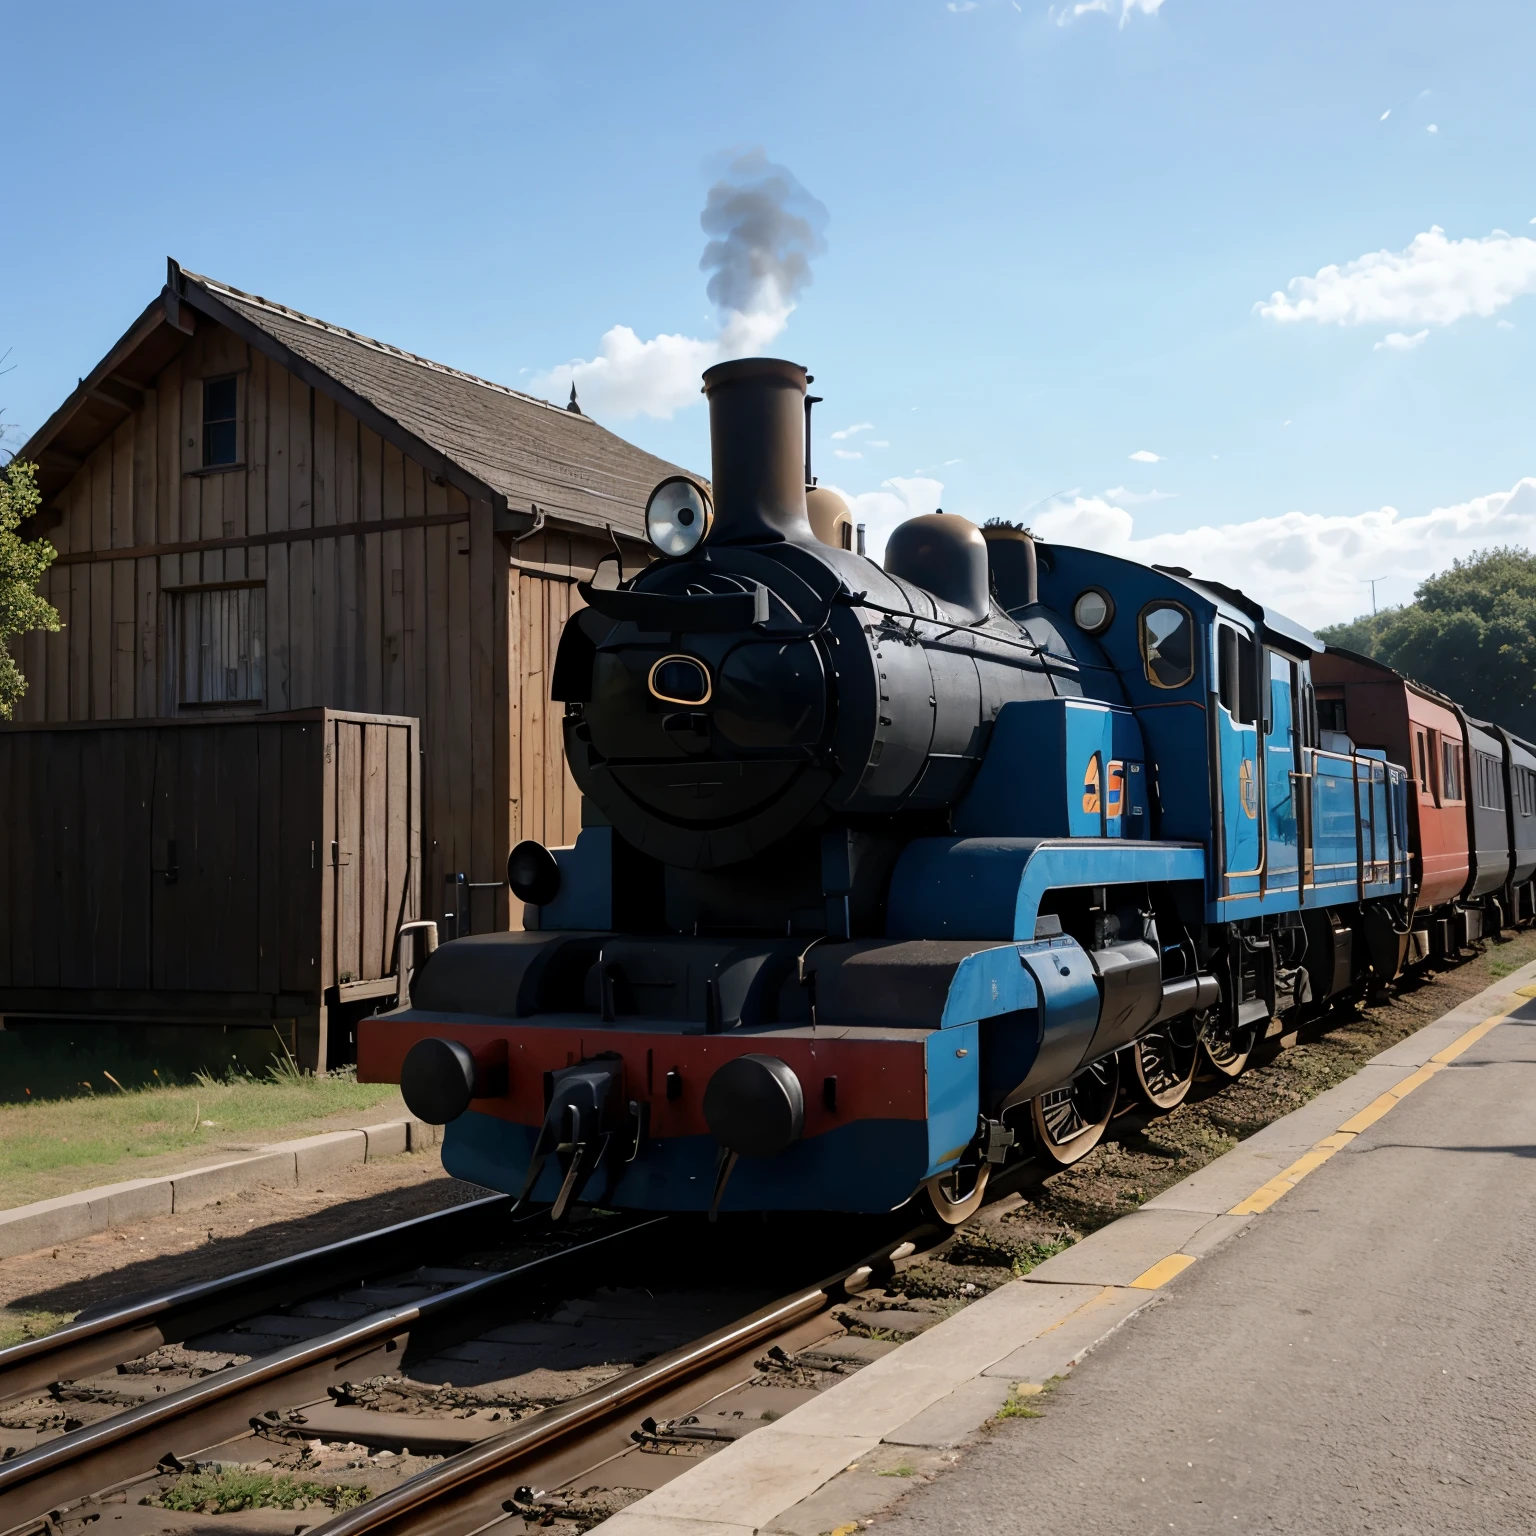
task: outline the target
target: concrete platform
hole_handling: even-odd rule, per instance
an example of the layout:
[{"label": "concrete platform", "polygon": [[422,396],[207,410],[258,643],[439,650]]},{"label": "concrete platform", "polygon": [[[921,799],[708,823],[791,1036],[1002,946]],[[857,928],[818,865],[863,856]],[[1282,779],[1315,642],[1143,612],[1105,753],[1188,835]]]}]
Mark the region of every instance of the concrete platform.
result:
[{"label": "concrete platform", "polygon": [[[1124,1218],[890,1352],[789,1414],[746,1437],[594,1528],[605,1536],[791,1536],[853,1528],[904,1496],[908,1482],[870,1465],[902,1449],[931,1453],[935,1470],[992,1422],[1009,1395],[1067,1377],[1116,1335],[1125,1343],[1209,1267],[1214,1276],[1285,1210],[1284,1195],[1365,1135],[1377,1138],[1383,1119],[1488,1038],[1488,1021],[1515,1010],[1511,1024],[1536,1025],[1536,1004],[1516,994],[1536,980],[1535,963],[1508,977],[1374,1059],[1356,1074]],[[1046,1506],[1020,1489],[988,1504],[987,1524],[959,1524],[973,1487],[931,1506],[967,1475],[954,1472],[912,1496],[912,1531],[1015,1530],[1027,1508],[1062,1510],[1061,1493]],[[1073,1525],[1073,1531],[1127,1529],[1100,1512],[1097,1524]],[[1221,1530],[1258,1528],[1262,1520],[1234,1524],[1229,1513]],[[1070,1473],[1073,1487],[1084,1487],[1081,1460]],[[1030,1469],[1021,1462],[1012,1475],[1027,1481]]]}]

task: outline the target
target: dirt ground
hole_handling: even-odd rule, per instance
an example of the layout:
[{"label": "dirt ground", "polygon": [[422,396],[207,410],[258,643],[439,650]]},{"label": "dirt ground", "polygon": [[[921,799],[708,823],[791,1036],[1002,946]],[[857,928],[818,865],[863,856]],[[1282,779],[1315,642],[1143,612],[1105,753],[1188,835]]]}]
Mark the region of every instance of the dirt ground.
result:
[{"label": "dirt ground", "polygon": [[185,1214],[161,1217],[73,1241],[53,1249],[9,1258],[0,1264],[0,1344],[56,1328],[86,1307],[224,1274],[483,1196],[487,1191],[449,1177],[442,1168],[436,1148],[326,1171],[323,1187],[257,1188]]}]

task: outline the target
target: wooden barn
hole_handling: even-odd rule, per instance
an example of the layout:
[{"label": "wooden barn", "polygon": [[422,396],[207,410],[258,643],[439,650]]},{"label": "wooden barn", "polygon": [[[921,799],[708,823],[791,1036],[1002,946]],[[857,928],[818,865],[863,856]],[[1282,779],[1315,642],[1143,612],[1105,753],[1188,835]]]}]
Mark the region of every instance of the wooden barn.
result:
[{"label": "wooden barn", "polygon": [[[522,837],[567,844],[578,829],[578,797],[563,762],[557,709],[547,699],[553,651],[577,596],[573,585],[619,546],[631,570],[646,557],[642,509],[651,486],[676,468],[631,446],[571,406],[556,406],[185,271],[171,261],[166,286],[21,452],[39,465],[43,504],[35,531],[60,550],[42,588],[65,622],[60,633],[25,637],[17,653],[30,687],[8,734],[137,720],[201,726],[316,709],[419,722],[419,764],[398,796],[419,795],[419,914],[447,921],[449,933],[503,929],[516,920],[503,882],[507,850]],[[16,986],[42,975],[6,912],[0,926],[0,1014],[173,1015],[174,985],[111,986],[112,965],[95,964],[91,988]],[[323,1064],[327,1002],[376,979],[322,960],[308,999],[319,1036],[304,1055]],[[0,902],[49,906],[36,868],[18,885],[14,834],[0,872]],[[19,837],[47,808],[50,787],[33,779],[13,805]],[[27,924],[28,943],[58,945],[43,909]],[[392,887],[372,899],[403,916],[419,915]],[[319,855],[343,863],[362,854],[333,837]],[[274,994],[254,1007],[287,1017],[295,1004]],[[372,970],[393,963],[371,940]],[[201,987],[200,1016],[220,1017]],[[111,754],[74,753],[80,762],[110,762]]]}]

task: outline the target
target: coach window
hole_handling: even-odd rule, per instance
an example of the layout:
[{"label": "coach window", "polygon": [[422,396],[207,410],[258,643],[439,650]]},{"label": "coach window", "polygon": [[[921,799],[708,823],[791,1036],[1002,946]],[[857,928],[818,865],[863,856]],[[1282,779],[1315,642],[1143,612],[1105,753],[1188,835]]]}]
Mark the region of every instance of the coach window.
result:
[{"label": "coach window", "polygon": [[1463,800],[1462,779],[1462,757],[1460,745],[1442,738],[1442,782],[1444,799],[1459,802]]},{"label": "coach window", "polygon": [[1429,771],[1429,755],[1426,734],[1422,729],[1415,732],[1417,752],[1417,776],[1421,793],[1427,795],[1434,794]]},{"label": "coach window", "polygon": [[1143,610],[1140,623],[1140,646],[1147,680],[1156,688],[1175,689],[1188,685],[1194,674],[1193,625],[1190,613],[1176,604],[1157,603]]}]

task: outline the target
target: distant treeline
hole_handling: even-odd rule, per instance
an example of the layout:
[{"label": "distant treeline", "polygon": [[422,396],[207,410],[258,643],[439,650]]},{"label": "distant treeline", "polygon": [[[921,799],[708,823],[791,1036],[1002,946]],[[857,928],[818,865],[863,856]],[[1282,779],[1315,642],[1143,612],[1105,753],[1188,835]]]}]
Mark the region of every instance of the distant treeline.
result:
[{"label": "distant treeline", "polygon": [[1413,603],[1317,631],[1326,642],[1379,659],[1408,677],[1451,696],[1473,716],[1504,726],[1528,740],[1536,740],[1536,557],[1523,548],[1501,547],[1484,551],[1421,583]]}]

